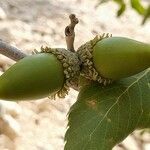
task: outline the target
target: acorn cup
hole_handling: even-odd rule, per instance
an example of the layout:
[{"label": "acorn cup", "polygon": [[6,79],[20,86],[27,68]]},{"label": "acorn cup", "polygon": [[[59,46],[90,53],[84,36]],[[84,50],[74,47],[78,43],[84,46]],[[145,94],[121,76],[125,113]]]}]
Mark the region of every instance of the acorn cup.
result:
[{"label": "acorn cup", "polygon": [[63,98],[67,94],[70,86],[75,86],[74,80],[75,80],[76,76],[78,76],[79,72],[78,58],[75,53],[70,52],[64,49],[57,48],[55,49],[50,48],[46,47],[47,48],[41,48],[42,51],[38,53],[31,56],[28,56],[22,59],[15,64],[11,67],[4,73],[0,76],[0,97],[1,99],[10,100],[31,100],[38,99],[50,96],[55,97],[56,94],[57,96]]},{"label": "acorn cup", "polygon": [[104,34],[101,36],[97,36],[92,40],[84,44],[80,47],[79,48],[77,52],[79,56],[82,66],[81,75],[91,80],[98,81],[99,83],[103,83],[105,85],[109,84],[115,80],[119,80],[119,79],[128,77],[138,73],[150,67],[150,44],[148,44],[140,42],[130,39],[122,37],[111,37],[113,36],[108,34]]},{"label": "acorn cup", "polygon": [[0,78],[0,98],[7,100],[29,100],[42,98],[50,96],[55,98],[55,94],[59,97],[64,98],[68,93],[70,87],[79,90],[80,83],[79,78],[81,76],[88,79],[96,81],[105,85],[112,83],[115,80],[128,77],[138,73],[150,67],[150,45],[145,43],[140,42],[130,39],[122,37],[113,37],[108,34],[104,34],[101,36],[97,36],[92,40],[79,47],[76,53],[60,48],[41,48],[41,52],[37,52],[35,55],[29,56],[21,60],[7,70]]}]

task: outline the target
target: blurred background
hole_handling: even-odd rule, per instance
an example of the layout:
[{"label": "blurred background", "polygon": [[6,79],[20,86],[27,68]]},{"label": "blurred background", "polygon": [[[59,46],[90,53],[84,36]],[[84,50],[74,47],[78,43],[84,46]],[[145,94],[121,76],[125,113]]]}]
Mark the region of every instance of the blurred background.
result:
[{"label": "blurred background", "polygon": [[[75,30],[76,34],[75,45],[76,49],[85,42],[93,38],[96,34],[111,33],[115,36],[123,36],[150,43],[150,18],[141,26],[144,16],[131,7],[129,0],[125,0],[126,5],[126,9],[119,18],[116,17],[122,3],[118,5],[117,0],[104,0],[105,2],[99,5],[100,1],[96,0],[13,0],[0,0],[0,39],[6,42],[17,47],[27,54],[31,54],[34,49],[39,50],[41,46],[60,47],[66,47],[64,32],[65,27],[69,24],[68,16],[72,13],[76,14],[79,20],[79,24],[77,25]],[[0,114],[3,107],[8,116],[4,119],[0,117],[0,150],[63,150],[64,146],[64,137],[67,126],[67,113],[72,104],[76,101],[77,91],[71,90],[65,99],[61,99],[51,100],[47,98],[35,101],[23,101],[16,103],[4,104],[2,100],[0,100]],[[115,147],[113,150],[150,150],[150,135],[148,131],[144,132],[137,131],[131,135],[120,145]],[[2,73],[15,62],[1,55],[0,56],[0,63],[1,73]],[[140,1],[147,9],[149,4],[149,0]]]}]

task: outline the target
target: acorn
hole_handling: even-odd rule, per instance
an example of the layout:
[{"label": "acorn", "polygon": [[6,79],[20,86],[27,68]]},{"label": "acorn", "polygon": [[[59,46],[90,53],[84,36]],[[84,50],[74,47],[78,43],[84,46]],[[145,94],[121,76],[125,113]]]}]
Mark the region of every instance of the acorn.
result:
[{"label": "acorn", "polygon": [[82,65],[81,75],[89,79],[96,81],[105,85],[112,83],[113,81],[128,77],[138,73],[150,67],[150,44],[143,43],[135,40],[123,37],[111,37],[113,36],[108,34],[104,34],[101,36],[97,36],[92,40],[84,44],[80,47],[79,48],[77,52]]},{"label": "acorn", "polygon": [[44,48],[42,47],[40,52],[36,52],[36,54],[29,56],[26,57],[22,59],[12,66],[5,72],[0,76],[0,97],[1,99],[10,100],[31,100],[38,99],[50,96],[55,97],[56,94],[57,96],[61,98],[66,97],[64,96],[68,94],[69,88],[70,86],[73,87],[77,86],[76,81],[79,75],[79,69],[80,71],[79,62],[77,55],[74,53],[61,48],[47,48],[49,47]]}]

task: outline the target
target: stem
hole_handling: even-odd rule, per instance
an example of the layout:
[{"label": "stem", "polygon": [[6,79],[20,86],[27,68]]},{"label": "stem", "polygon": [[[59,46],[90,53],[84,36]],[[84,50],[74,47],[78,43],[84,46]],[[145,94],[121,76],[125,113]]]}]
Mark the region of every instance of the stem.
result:
[{"label": "stem", "polygon": [[5,56],[10,58],[11,59],[15,61],[18,61],[23,58],[27,56],[25,53],[21,52],[22,51],[18,49],[12,46],[11,46],[8,44],[4,42],[0,41],[0,54],[6,55]]},{"label": "stem", "polygon": [[[23,58],[27,56],[25,53],[21,52],[21,50],[6,43],[0,40],[0,54],[2,54],[11,59],[15,61],[18,61]],[[67,48],[69,51],[75,52],[74,47],[75,32],[74,31],[75,25],[79,22],[75,15],[73,14],[72,14],[68,17],[70,18],[70,22],[71,22],[65,29],[65,34],[66,38]]]},{"label": "stem", "polygon": [[74,31],[75,25],[79,22],[78,19],[79,18],[75,18],[77,17],[73,14],[72,14],[68,17],[70,18],[70,22],[71,22],[65,29],[65,33],[66,39],[67,49],[70,51],[75,52],[74,47],[75,32]]}]

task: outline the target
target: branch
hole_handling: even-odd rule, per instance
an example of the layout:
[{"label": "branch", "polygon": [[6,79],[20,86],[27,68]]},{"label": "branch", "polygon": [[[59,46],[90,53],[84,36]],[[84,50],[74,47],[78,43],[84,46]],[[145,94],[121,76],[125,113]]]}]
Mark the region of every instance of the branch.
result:
[{"label": "branch", "polygon": [[75,32],[74,31],[75,25],[79,22],[78,19],[79,18],[75,18],[77,17],[73,14],[72,14],[68,17],[70,18],[70,22],[71,22],[65,29],[65,33],[66,39],[67,49],[70,51],[75,52],[74,47]]},{"label": "branch", "polygon": [[[21,50],[15,47],[11,46],[8,44],[0,40],[0,54],[2,54],[11,59],[15,61],[17,61],[27,56],[25,53],[21,52]],[[70,18],[70,22],[71,22],[65,29],[65,34],[66,38],[67,48],[69,51],[75,52],[74,47],[75,32],[74,31],[75,25],[79,22],[75,15],[73,14],[72,14],[68,17]]]},{"label": "branch", "polygon": [[122,144],[118,144],[118,147],[123,149],[124,150],[128,150],[125,145],[121,143]]},{"label": "branch", "polygon": [[12,46],[11,46],[8,44],[2,41],[0,41],[0,54],[6,55],[5,56],[10,58],[11,59],[15,61],[17,61],[27,56],[25,53],[21,52],[22,51],[18,49]]}]

